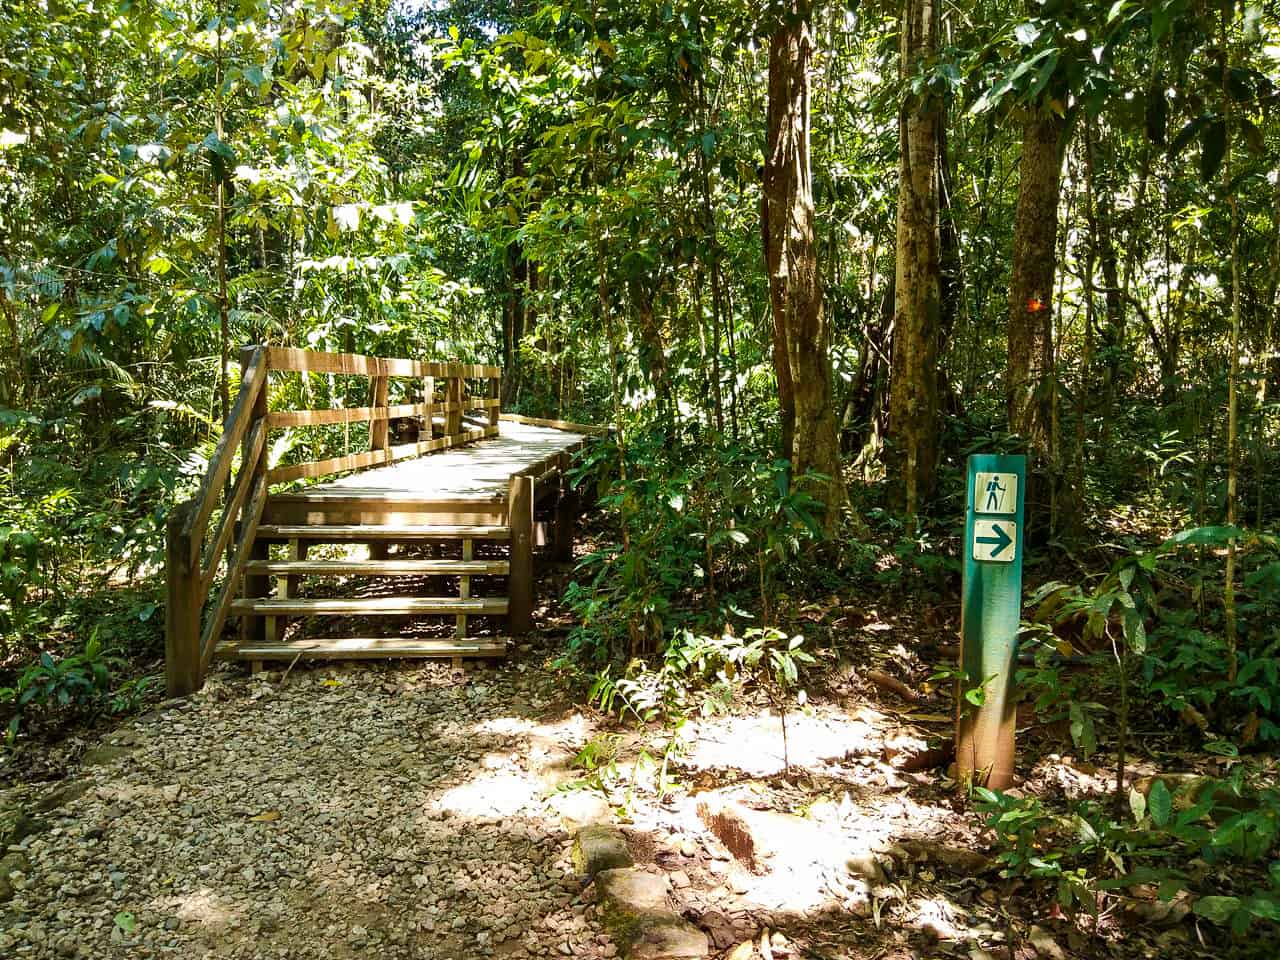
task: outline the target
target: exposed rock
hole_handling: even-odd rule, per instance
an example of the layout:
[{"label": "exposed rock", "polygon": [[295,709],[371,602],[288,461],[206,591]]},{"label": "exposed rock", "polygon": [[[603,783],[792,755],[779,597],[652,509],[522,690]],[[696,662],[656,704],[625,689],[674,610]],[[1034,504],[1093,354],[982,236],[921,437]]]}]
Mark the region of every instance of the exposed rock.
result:
[{"label": "exposed rock", "polygon": [[885,855],[873,849],[853,845],[849,839],[812,820],[772,810],[755,810],[720,792],[710,792],[699,797],[697,810],[704,823],[740,862],[756,873],[787,870],[800,871],[816,866],[844,870],[872,884],[885,883]]},{"label": "exposed rock", "polygon": [[612,811],[606,799],[597,792],[586,790],[572,790],[556,794],[549,802],[564,827],[568,830],[573,831],[589,825],[612,821]]},{"label": "exposed rock", "polygon": [[109,744],[104,744],[85,751],[81,759],[81,763],[84,768],[90,768],[110,765],[134,752],[128,747]]},{"label": "exposed rock", "polygon": [[87,780],[65,782],[52,789],[36,803],[35,808],[38,812],[51,812],[77,800],[87,792],[91,785]]},{"label": "exposed rock", "polygon": [[676,960],[680,958],[699,958],[707,955],[710,948],[706,934],[678,915],[672,907],[669,884],[666,877],[648,873],[632,867],[601,872],[596,878],[601,912],[612,936],[630,960]]},{"label": "exposed rock", "polygon": [[16,889],[11,879],[11,874],[18,873],[26,873],[31,865],[24,854],[15,851],[0,858],[0,903],[8,902],[14,897]]},{"label": "exposed rock", "polygon": [[41,832],[49,827],[44,821],[32,817],[19,807],[13,807],[8,809],[0,810],[0,851],[9,846],[18,844],[28,837]]},{"label": "exposed rock", "polygon": [[1034,949],[1037,956],[1049,960],[1066,960],[1066,952],[1046,930],[1039,926],[1032,926],[1028,934],[1027,940]]},{"label": "exposed rock", "polygon": [[983,853],[926,840],[903,840],[897,846],[914,861],[939,863],[960,874],[973,875],[985,873],[993,869],[997,865]]},{"label": "exposed rock", "polygon": [[576,835],[572,852],[573,865],[578,873],[593,878],[602,871],[630,867],[634,863],[625,836],[618,828],[604,824],[593,824],[581,828]]}]

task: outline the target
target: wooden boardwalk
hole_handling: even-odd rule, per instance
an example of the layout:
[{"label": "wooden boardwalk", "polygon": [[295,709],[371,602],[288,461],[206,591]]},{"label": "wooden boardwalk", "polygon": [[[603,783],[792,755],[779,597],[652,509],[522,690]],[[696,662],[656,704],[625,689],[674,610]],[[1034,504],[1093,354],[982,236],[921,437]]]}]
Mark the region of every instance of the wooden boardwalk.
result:
[{"label": "wooden boardwalk", "polygon": [[[604,429],[499,413],[499,368],[253,347],[242,355],[242,387],[198,496],[174,509],[168,528],[167,674],[172,696],[198,689],[213,655],[249,661],[257,668],[267,659],[502,656],[508,635],[521,635],[532,627],[534,546],[542,545],[560,559],[571,555],[573,527],[582,502],[564,476],[573,455]],[[370,406],[333,410],[270,410],[268,375],[274,370],[365,375],[370,378]],[[267,467],[267,432],[364,420],[369,424],[369,449],[316,461]],[[395,418],[418,438],[392,446],[389,424]],[[368,637],[333,635],[353,621],[376,625]],[[399,392],[414,402],[389,404],[388,380],[410,380]],[[242,451],[239,475],[230,482],[236,446]],[[223,634],[230,617],[239,621],[234,637]],[[220,502],[220,522],[206,530]],[[320,481],[298,489],[297,481]]]}]

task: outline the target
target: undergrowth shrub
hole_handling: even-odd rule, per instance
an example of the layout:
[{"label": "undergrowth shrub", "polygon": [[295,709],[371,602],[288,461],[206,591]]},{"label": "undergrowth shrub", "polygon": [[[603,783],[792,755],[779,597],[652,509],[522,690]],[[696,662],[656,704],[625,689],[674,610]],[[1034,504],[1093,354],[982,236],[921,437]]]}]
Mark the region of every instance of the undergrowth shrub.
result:
[{"label": "undergrowth shrub", "polygon": [[565,597],[579,624],[568,637],[571,656],[594,667],[662,654],[669,638],[684,630],[712,633],[731,620],[751,621],[748,599],[758,602],[761,622],[770,622],[775,611],[776,589],[806,567],[806,548],[821,538],[820,504],[806,491],[821,478],[814,473],[792,479],[786,461],[761,460],[758,451],[731,444],[679,443],[657,432],[634,434],[625,446],[600,444],[578,468],[579,476],[594,472],[604,487],[599,503],[619,537],[582,559]]}]

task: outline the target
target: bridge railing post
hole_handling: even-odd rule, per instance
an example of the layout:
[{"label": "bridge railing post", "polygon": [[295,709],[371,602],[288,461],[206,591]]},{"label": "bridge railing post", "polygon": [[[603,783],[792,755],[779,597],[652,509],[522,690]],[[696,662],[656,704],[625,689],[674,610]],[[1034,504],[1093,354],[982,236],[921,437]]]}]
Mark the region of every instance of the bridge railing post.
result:
[{"label": "bridge railing post", "polygon": [[521,636],[529,633],[532,627],[532,615],[534,596],[533,563],[534,511],[534,479],[518,473],[510,478],[508,500],[508,520],[510,532],[508,591],[508,626],[512,635]]},{"label": "bridge railing post", "polygon": [[165,631],[167,696],[172,697],[186,696],[199,689],[203,681],[202,657],[200,647],[202,599],[200,570],[190,562],[193,552],[191,535],[182,529],[197,507],[195,499],[176,505],[169,515],[166,525],[166,587],[167,591]]},{"label": "bridge railing post", "polygon": [[[265,444],[255,460],[247,435],[242,447],[241,470],[249,474],[246,478],[250,490],[254,490],[259,479],[267,477],[267,448]],[[265,638],[266,622],[264,618],[245,613],[240,619],[240,635],[243,642],[260,642]],[[245,574],[241,585],[232,585],[230,589],[243,591],[242,595],[252,597],[265,595],[270,587],[270,577],[258,574]],[[265,373],[262,388],[256,395],[251,415],[251,422],[266,418],[269,410],[269,369]],[[269,558],[268,545],[255,540],[246,546],[249,560],[264,560]],[[246,347],[241,351],[240,360],[242,371],[247,371],[253,357],[255,347]],[[241,529],[239,538],[244,536],[245,530]]]},{"label": "bridge railing post", "polygon": [[453,376],[447,380],[447,398],[446,431],[447,435],[456,440],[462,431],[462,410],[464,390],[464,382],[461,376]]}]

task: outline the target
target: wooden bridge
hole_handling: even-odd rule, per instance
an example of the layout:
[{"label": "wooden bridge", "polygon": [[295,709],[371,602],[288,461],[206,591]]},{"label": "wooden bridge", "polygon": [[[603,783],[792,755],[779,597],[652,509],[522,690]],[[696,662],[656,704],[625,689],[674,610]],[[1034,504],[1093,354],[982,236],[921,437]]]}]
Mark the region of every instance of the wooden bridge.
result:
[{"label": "wooden bridge", "polygon": [[[241,351],[242,384],[197,495],[171,512],[167,529],[166,673],[171,697],[198,690],[214,655],[248,661],[258,668],[266,660],[293,661],[301,657],[351,658],[503,656],[508,635],[520,636],[532,628],[534,546],[542,542],[557,558],[568,559],[581,500],[564,476],[574,453],[606,429],[500,413],[500,368],[254,346]],[[370,379],[368,406],[341,409],[271,410],[272,374],[362,376]],[[368,450],[274,468],[267,463],[271,431],[341,424],[346,437],[357,422],[368,422]],[[309,626],[322,617],[383,624],[365,637],[301,636],[304,617]],[[392,444],[392,422],[409,427],[410,439]],[[240,622],[236,637],[223,636],[232,616]],[[400,396],[413,402],[389,404],[392,380]],[[351,544],[367,545],[367,556],[350,556]],[[295,490],[282,485],[337,477]]]}]

